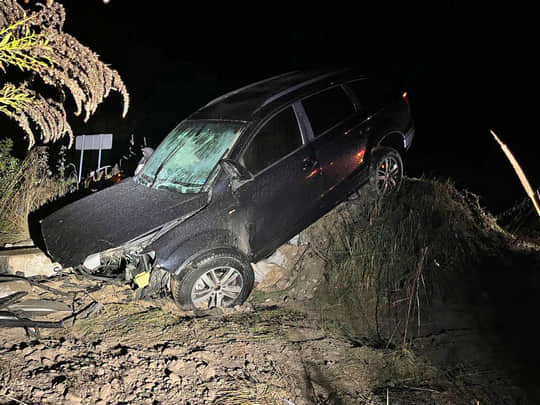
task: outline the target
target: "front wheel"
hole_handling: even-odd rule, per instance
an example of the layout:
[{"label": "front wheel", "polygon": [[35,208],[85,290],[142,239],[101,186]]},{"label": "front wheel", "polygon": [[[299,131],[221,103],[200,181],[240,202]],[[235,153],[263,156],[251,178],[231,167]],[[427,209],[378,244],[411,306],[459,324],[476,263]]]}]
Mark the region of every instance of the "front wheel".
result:
[{"label": "front wheel", "polygon": [[188,309],[208,309],[216,307],[232,307],[242,304],[248,297],[253,287],[254,281],[254,275],[250,265],[241,255],[234,252],[217,252],[196,259],[188,265],[188,270],[180,277],[174,275],[171,279],[171,292],[174,300],[180,307]]},{"label": "front wheel", "polygon": [[403,177],[403,161],[398,151],[389,147],[384,147],[375,151],[369,169],[369,185],[374,195],[379,198],[387,196],[396,192],[399,190]]}]

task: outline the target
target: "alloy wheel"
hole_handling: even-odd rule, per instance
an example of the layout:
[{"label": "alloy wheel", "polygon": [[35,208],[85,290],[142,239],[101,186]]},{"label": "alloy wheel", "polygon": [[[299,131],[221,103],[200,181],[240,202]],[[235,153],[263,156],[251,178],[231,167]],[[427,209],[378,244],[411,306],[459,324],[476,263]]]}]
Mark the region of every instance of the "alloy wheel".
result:
[{"label": "alloy wheel", "polygon": [[243,277],[239,271],[233,267],[228,266],[226,267],[218,267],[210,269],[201,275],[194,283],[191,293],[191,300],[194,306],[198,308],[205,309],[216,307],[225,307],[229,306],[237,299],[241,292],[243,287]]},{"label": "alloy wheel", "polygon": [[376,171],[376,184],[378,195],[384,195],[389,194],[396,190],[399,186],[401,181],[402,173],[401,165],[397,158],[391,155],[387,155],[380,161]]}]

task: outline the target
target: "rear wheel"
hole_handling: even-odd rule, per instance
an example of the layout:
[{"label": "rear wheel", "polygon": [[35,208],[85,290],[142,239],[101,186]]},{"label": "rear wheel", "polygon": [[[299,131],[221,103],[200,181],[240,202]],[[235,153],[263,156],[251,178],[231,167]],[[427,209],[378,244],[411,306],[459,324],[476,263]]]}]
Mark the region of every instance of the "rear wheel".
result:
[{"label": "rear wheel", "polygon": [[383,147],[375,151],[369,169],[369,186],[373,194],[378,198],[387,196],[398,191],[401,185],[403,177],[403,161],[398,151],[389,147]]},{"label": "rear wheel", "polygon": [[231,307],[242,304],[248,297],[253,287],[254,275],[250,265],[241,255],[233,252],[216,252],[197,259],[188,265],[188,269],[181,277],[175,276],[171,278],[171,293],[176,303],[181,307],[189,309],[208,309],[216,307]]}]

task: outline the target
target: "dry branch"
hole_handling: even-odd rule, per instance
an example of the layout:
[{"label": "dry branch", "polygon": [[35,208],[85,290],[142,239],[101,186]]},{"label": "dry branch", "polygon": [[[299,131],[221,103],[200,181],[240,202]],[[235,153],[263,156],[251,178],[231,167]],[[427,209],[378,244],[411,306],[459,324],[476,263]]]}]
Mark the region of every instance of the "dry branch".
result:
[{"label": "dry branch", "polygon": [[14,119],[27,135],[29,142],[29,148],[34,145],[36,138],[34,127],[40,131],[43,142],[47,142],[56,141],[65,136],[69,138],[71,144],[73,137],[73,133],[71,128],[67,121],[67,116],[62,104],[51,99],[47,99],[28,87],[28,83],[24,83],[18,87],[8,83],[0,91],[0,111]]},{"label": "dry branch", "polygon": [[410,294],[408,298],[408,304],[407,315],[405,320],[405,324],[403,337],[402,344],[402,348],[406,350],[407,342],[407,335],[411,313],[413,298],[416,298],[418,321],[419,325],[418,326],[420,329],[420,303],[419,292],[420,282],[422,278],[422,273],[428,250],[428,247],[424,247],[421,251],[421,255],[420,260],[418,263],[417,270],[412,281],[412,285],[410,288]]},{"label": "dry branch", "polygon": [[490,132],[499,145],[511,164],[527,194],[531,200],[539,216],[540,216],[540,198],[536,194],[529,182],[523,170],[514,156],[510,150],[507,145],[502,142],[493,130],[490,130]]},{"label": "dry branch", "polygon": [[[33,71],[48,85],[55,87],[63,94],[66,89],[73,97],[77,115],[83,114],[86,122],[113,89],[123,97],[123,118],[127,113],[129,106],[129,94],[118,72],[101,61],[96,53],[80,43],[77,39],[62,31],[65,20],[65,11],[61,3],[49,2],[38,10],[29,14],[14,0],[0,0],[0,69],[4,70],[7,65],[15,66],[22,70]],[[73,134],[67,120],[67,115],[62,104],[56,101],[43,98],[30,89],[30,84],[26,83],[21,86],[19,93],[32,94],[33,102],[17,104],[17,99],[10,99],[7,105],[0,100],[0,112],[6,113],[17,121],[28,137],[30,148],[38,138],[44,142],[56,141],[66,136],[72,141]],[[5,88],[13,91],[13,87]]]}]

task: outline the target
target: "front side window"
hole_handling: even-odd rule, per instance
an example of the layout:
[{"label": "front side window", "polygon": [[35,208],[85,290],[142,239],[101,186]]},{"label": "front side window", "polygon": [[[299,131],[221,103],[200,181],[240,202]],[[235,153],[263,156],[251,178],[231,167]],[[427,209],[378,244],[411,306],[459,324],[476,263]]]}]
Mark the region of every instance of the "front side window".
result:
[{"label": "front side window", "polygon": [[183,193],[191,193],[200,192],[213,172],[219,161],[227,151],[231,149],[244,128],[243,124],[227,122],[184,121],[167,136],[147,162],[138,177],[140,183],[153,188],[163,188]]},{"label": "front side window", "polygon": [[244,155],[244,163],[247,169],[254,174],[260,171],[296,149],[302,145],[301,135],[296,117],[291,106],[269,120],[260,130],[255,136],[248,147]]},{"label": "front side window", "polygon": [[340,86],[338,86],[314,95],[302,100],[302,103],[310,121],[314,135],[318,136],[338,123],[350,115],[354,113],[354,108],[352,102]]}]

